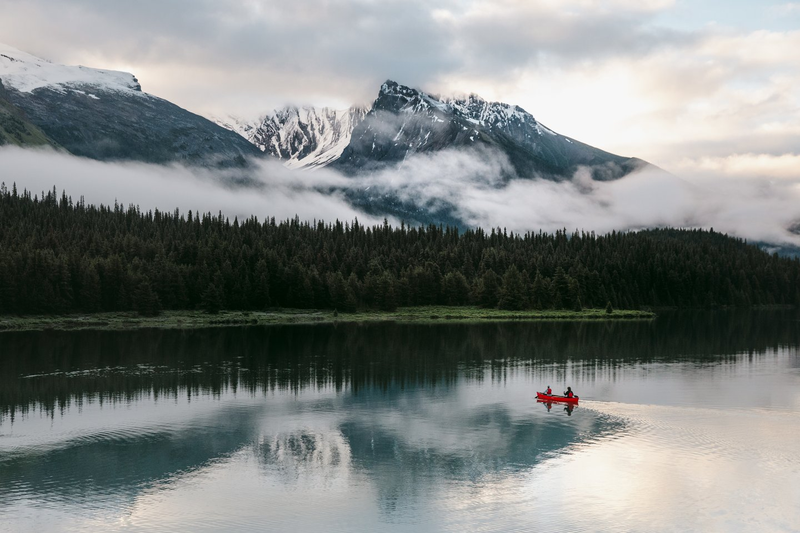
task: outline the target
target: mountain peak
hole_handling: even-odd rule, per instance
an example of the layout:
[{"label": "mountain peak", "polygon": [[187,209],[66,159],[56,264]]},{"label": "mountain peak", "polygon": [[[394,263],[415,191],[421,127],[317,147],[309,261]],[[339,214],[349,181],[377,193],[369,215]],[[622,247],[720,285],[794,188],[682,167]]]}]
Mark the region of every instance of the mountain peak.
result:
[{"label": "mountain peak", "polygon": [[387,98],[397,99],[401,101],[407,101],[425,95],[425,93],[409,86],[403,85],[391,80],[388,80],[382,84],[378,95],[378,99]]},{"label": "mountain peak", "polygon": [[488,101],[473,92],[464,96],[441,97],[388,80],[382,84],[371,110],[353,131],[350,144],[332,165],[348,173],[357,173],[400,163],[417,153],[428,153],[448,149],[470,150],[476,148],[500,151],[507,157],[517,177],[542,177],[555,180],[571,179],[579,167],[591,167],[594,179],[617,179],[639,166],[637,161],[605,152],[558,134],[541,124],[529,113],[517,105]]},{"label": "mountain peak", "polygon": [[[402,85],[392,80],[388,80],[382,84],[373,108],[397,112],[413,113],[424,112],[454,115],[475,124],[486,125],[505,125],[510,121],[534,125],[538,124],[534,117],[519,106],[500,102],[491,102],[474,93],[464,95],[445,97],[429,94],[423,91]],[[549,133],[551,130],[543,129]]]},{"label": "mountain peak", "polygon": [[68,86],[78,90],[80,86],[98,87],[109,90],[132,92],[141,92],[141,87],[137,79],[133,74],[118,71],[97,69],[80,66],[69,66],[57,64],[22,51],[8,45],[0,43],[0,79],[6,88],[11,88],[24,93],[29,93],[37,89],[47,87],[58,92],[64,92]]},{"label": "mountain peak", "polygon": [[415,90],[407,86],[402,85],[391,79],[387,79],[380,87],[379,94],[385,94],[389,95],[398,94],[405,94],[411,92],[416,92]]}]

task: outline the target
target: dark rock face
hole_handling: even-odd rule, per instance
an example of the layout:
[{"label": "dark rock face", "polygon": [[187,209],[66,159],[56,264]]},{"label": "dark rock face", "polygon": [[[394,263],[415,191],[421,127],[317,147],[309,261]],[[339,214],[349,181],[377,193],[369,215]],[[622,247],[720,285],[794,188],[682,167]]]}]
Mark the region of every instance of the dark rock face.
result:
[{"label": "dark rock face", "polygon": [[8,101],[24,113],[28,121],[45,133],[53,141],[73,154],[100,160],[129,160],[163,164],[177,162],[195,165],[222,167],[245,167],[248,158],[261,156],[261,152],[244,138],[165,100],[136,91],[117,91],[86,85],[73,84],[65,87],[40,87],[26,94],[12,89],[6,91]]},{"label": "dark rock face", "polygon": [[589,167],[595,180],[610,180],[619,178],[646,164],[642,160],[615,155],[558,134],[539,123],[534,117],[518,106],[486,101],[475,95],[462,99],[441,99],[391,81],[383,84],[370,112],[354,128],[350,144],[332,166],[350,174],[379,169],[399,162],[416,153],[428,153],[450,148],[468,149],[475,147],[494,149],[507,156],[517,175],[508,177],[530,178],[537,177],[554,180],[570,179],[581,166]]}]

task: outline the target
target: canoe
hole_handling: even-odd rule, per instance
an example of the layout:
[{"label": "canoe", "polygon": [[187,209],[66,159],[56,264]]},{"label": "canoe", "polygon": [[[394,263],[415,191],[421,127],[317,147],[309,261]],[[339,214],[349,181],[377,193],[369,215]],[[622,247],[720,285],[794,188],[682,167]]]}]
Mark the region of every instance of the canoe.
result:
[{"label": "canoe", "polygon": [[547,401],[569,403],[578,403],[579,399],[579,396],[568,397],[556,395],[548,395],[544,393],[537,392],[537,399]]}]

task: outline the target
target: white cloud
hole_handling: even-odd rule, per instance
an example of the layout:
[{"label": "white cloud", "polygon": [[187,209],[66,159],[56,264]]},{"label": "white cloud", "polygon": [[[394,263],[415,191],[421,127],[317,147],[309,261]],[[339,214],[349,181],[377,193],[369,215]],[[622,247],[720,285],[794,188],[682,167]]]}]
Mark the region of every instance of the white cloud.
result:
[{"label": "white cloud", "polygon": [[696,52],[697,54],[722,60],[731,60],[741,68],[756,66],[770,66],[785,67],[796,72],[797,63],[800,59],[800,31],[780,32],[760,30],[744,34],[728,32],[712,35],[702,41]]},{"label": "white cloud", "polygon": [[[370,186],[392,188],[400,183],[400,198],[427,201],[431,206],[444,199],[456,205],[459,216],[471,226],[502,227],[519,232],[542,230],[551,232],[564,228],[599,232],[656,227],[709,227],[750,240],[800,246],[800,237],[786,230],[800,218],[800,172],[791,173],[791,167],[797,160],[796,156],[773,158],[766,156],[745,157],[714,167],[709,161],[684,165],[686,180],[657,169],[646,169],[619,180],[608,182],[592,182],[587,171],[580,171],[571,181],[555,182],[538,179],[513,181],[501,186],[500,174],[507,164],[502,157],[493,158],[468,153],[446,152],[431,157],[421,158],[397,171],[386,172],[370,178]],[[784,171],[786,179],[773,184],[762,177]]]},{"label": "white cloud", "polygon": [[[753,154],[717,159],[684,160],[683,167],[685,180],[652,167],[612,182],[594,182],[587,171],[579,171],[572,181],[556,182],[539,179],[504,180],[512,169],[504,156],[491,152],[446,151],[410,158],[400,167],[360,177],[345,177],[326,169],[310,172],[290,171],[273,162],[261,163],[254,175],[255,187],[229,187],[229,176],[224,172],[140,164],[99,162],[48,151],[3,148],[0,153],[4,181],[35,192],[57,188],[77,198],[82,194],[89,203],[139,204],[143,210],[153,209],[210,212],[221,211],[228,216],[287,219],[297,215],[304,220],[351,220],[356,217],[367,224],[380,223],[384,217],[370,217],[351,207],[337,191],[369,192],[374,198],[387,194],[434,209],[454,208],[454,214],[472,227],[502,227],[518,232],[542,230],[552,232],[563,228],[602,232],[664,226],[713,228],[747,239],[800,246],[800,236],[786,230],[800,219],[800,172],[795,171],[800,156],[789,154],[777,157]],[[782,179],[764,180],[764,175]]]},{"label": "white cloud", "polygon": [[603,2],[584,0],[524,2],[517,0],[446,0],[433,6],[422,0],[350,1],[301,0],[293,2],[234,0],[222,3],[211,0],[177,0],[168,3],[146,0],[131,4],[98,0],[31,0],[23,2],[0,0],[0,36],[11,45],[60,62],[89,64],[104,68],[130,68],[139,76],[145,89],[197,111],[213,112],[256,113],[287,99],[297,103],[358,102],[374,97],[378,84],[389,77],[411,85],[428,85],[443,75],[462,72],[503,78],[550,54],[570,63],[592,57],[638,53],[679,37],[677,33],[644,26],[652,14],[672,4],[665,0]]},{"label": "white cloud", "polygon": [[[539,0],[446,0],[432,5],[421,0],[351,0],[333,3],[322,0],[301,0],[294,2],[235,0],[222,3],[211,0],[142,1],[135,4],[89,0],[63,2],[54,0],[0,1],[0,34],[9,44],[58,61],[134,71],[146,90],[196,111],[219,115],[254,115],[285,103],[343,106],[371,101],[386,77],[438,93],[475,92],[490,99],[520,104],[554,130],[615,153],[640,157],[668,169],[687,157],[719,157],[748,152],[780,154],[795,150],[800,141],[800,31],[742,31],[711,24],[695,31],[669,29],[659,25],[660,15],[693,12],[671,0]],[[778,7],[783,12],[795,12],[797,1]]]},{"label": "white cloud", "polygon": [[681,161],[677,166],[677,170],[692,173],[702,173],[708,175],[721,175],[739,178],[764,178],[768,180],[775,179],[787,180],[793,182],[800,183],[800,155],[794,154],[787,154],[777,155],[749,153],[745,154],[735,154],[723,157],[703,157],[694,159],[688,158]]},{"label": "white cloud", "polygon": [[343,186],[347,179],[331,174],[322,173],[306,174],[315,182],[303,184],[297,180],[297,175],[276,163],[263,162],[256,176],[257,184],[255,188],[237,188],[230,186],[230,176],[224,172],[174,166],[164,166],[136,163],[109,163],[80,158],[48,150],[36,150],[5,147],[0,150],[0,166],[3,170],[1,179],[9,187],[15,182],[19,190],[27,189],[36,194],[56,187],[59,193],[64,190],[76,200],[83,195],[87,203],[111,205],[116,201],[125,206],[136,204],[144,211],[156,208],[170,212],[177,207],[184,213],[190,210],[201,213],[222,211],[225,216],[245,218],[255,214],[261,221],[270,216],[280,220],[299,216],[301,220],[324,219],[331,222],[336,219],[351,220],[357,217],[364,223],[377,223],[383,220],[367,216],[351,207],[337,194],[320,194],[313,187]]}]

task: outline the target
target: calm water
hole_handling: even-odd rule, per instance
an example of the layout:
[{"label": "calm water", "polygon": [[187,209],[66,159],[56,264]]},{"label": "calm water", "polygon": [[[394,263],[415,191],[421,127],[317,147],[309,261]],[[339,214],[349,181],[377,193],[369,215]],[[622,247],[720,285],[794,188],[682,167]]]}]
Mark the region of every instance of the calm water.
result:
[{"label": "calm water", "polygon": [[[794,312],[668,314],[651,323],[316,326],[186,331],[4,333],[0,340],[0,530],[17,531],[644,531],[800,531],[800,320]],[[570,384],[582,399],[575,411],[535,402],[535,392],[551,385],[557,392]]]}]

